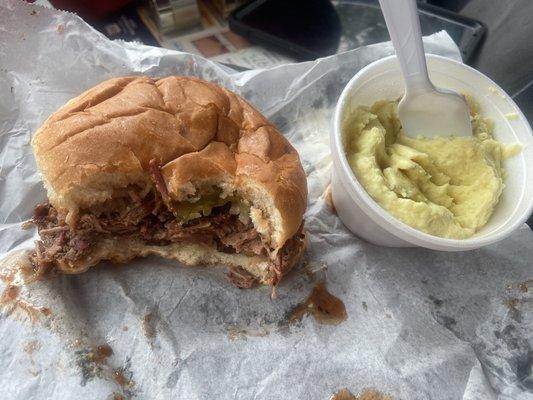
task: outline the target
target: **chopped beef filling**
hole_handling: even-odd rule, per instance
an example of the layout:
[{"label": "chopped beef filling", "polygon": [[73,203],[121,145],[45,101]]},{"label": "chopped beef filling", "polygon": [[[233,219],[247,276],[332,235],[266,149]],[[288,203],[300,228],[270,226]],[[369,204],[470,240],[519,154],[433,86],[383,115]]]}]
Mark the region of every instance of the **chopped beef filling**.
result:
[{"label": "chopped beef filling", "polygon": [[242,268],[240,267],[230,267],[226,275],[230,282],[236,286],[240,288],[249,288],[253,287],[256,282],[256,278],[251,274]]},{"label": "chopped beef filling", "polygon": [[[99,237],[106,234],[113,237],[124,236],[134,239],[140,239],[146,243],[156,245],[166,245],[179,242],[202,243],[215,246],[220,251],[228,253],[243,253],[249,255],[267,255],[272,251],[263,241],[251,222],[245,224],[239,220],[238,216],[230,213],[230,204],[214,208],[209,216],[197,218],[186,224],[180,224],[161,199],[160,194],[151,192],[143,198],[135,194],[131,194],[127,202],[129,205],[119,212],[111,212],[100,215],[85,213],[78,218],[76,225],[73,229],[66,225],[65,218],[51,204],[40,204],[35,207],[33,222],[37,227],[41,238],[36,244],[33,262],[40,269],[46,269],[58,262],[70,264],[88,255]],[[278,256],[273,265],[273,284],[279,279],[294,247],[299,245],[299,234],[297,239],[286,242],[286,246],[278,252]],[[247,278],[240,279],[242,288],[250,285],[248,275],[243,275]]]}]

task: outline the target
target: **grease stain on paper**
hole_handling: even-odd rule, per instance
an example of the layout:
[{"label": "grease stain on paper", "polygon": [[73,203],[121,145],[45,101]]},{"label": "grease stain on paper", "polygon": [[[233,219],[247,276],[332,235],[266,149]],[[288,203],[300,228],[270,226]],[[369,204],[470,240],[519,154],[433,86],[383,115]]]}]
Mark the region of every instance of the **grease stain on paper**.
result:
[{"label": "grease stain on paper", "polygon": [[154,325],[155,325],[154,316],[153,312],[148,312],[150,313],[145,314],[142,320],[142,329],[143,333],[146,338],[151,339],[155,337],[156,333]]}]

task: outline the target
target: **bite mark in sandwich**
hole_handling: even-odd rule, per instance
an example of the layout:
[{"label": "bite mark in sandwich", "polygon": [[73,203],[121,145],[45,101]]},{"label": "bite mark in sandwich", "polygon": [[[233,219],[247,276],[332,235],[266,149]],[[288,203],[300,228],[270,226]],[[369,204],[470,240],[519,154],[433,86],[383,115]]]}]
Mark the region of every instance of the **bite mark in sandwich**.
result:
[{"label": "bite mark in sandwich", "polygon": [[307,200],[306,178],[297,153],[285,138],[257,111],[237,95],[212,83],[193,78],[175,76],[159,79],[144,77],[124,77],[106,81],[72,100],[49,117],[33,138],[32,143],[50,203],[36,206],[33,220],[42,239],[36,243],[33,262],[40,270],[52,267],[64,273],[80,273],[102,261],[125,262],[133,258],[153,254],[178,260],[187,265],[222,264],[230,267],[229,278],[240,287],[251,287],[255,281],[274,286],[299,260],[304,250],[303,217]]}]

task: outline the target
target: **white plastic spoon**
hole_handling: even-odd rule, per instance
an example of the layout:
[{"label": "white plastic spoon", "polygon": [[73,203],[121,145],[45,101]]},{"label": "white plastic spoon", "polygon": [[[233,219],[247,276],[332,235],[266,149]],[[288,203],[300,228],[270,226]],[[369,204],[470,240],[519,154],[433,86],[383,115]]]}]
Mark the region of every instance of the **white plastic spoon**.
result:
[{"label": "white plastic spoon", "polygon": [[412,137],[422,136],[428,138],[440,136],[471,136],[472,132],[468,105],[463,97],[455,92],[435,87],[429,79],[415,0],[379,0],[389,33],[401,68],[405,83],[405,93],[399,104],[398,110],[404,133]]}]

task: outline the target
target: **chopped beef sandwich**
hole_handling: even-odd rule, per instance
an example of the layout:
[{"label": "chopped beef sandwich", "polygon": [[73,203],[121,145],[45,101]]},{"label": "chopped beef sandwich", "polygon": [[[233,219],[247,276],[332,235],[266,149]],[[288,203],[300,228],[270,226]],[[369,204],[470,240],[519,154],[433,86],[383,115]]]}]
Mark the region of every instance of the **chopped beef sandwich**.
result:
[{"label": "chopped beef sandwich", "polygon": [[303,219],[307,198],[306,178],[296,151],[266,118],[237,95],[212,83],[189,77],[173,76],[160,79],[138,76],[110,79],[71,100],[48,118],[31,141],[50,203],[36,205],[33,219],[41,238],[32,257],[34,265],[41,270],[53,268],[65,273],[80,273],[104,260],[121,263],[140,256],[155,255],[178,260],[185,265],[222,264],[230,267],[229,278],[241,287],[250,287],[255,281],[274,286],[301,258],[304,248]]}]

